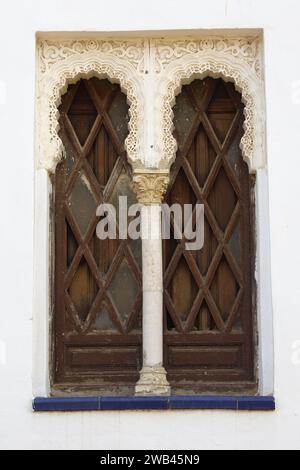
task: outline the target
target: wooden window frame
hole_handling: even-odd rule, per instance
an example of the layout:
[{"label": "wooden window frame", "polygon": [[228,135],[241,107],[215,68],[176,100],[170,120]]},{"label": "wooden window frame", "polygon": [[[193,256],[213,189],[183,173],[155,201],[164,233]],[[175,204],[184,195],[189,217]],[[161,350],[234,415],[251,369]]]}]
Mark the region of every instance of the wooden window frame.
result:
[{"label": "wooden window frame", "polygon": [[[242,148],[243,156],[252,172],[256,174],[255,195],[256,239],[256,263],[255,276],[257,284],[257,332],[258,336],[257,365],[260,395],[268,395],[273,393],[273,330],[270,270],[268,183],[265,143],[265,112],[262,50],[263,40],[261,31],[255,30],[251,33],[240,31],[238,38],[221,31],[217,39],[201,32],[193,32],[194,38],[189,37],[186,42],[194,40],[203,48],[194,54],[188,51],[177,64],[173,54],[169,64],[159,63],[161,73],[156,76],[156,84],[160,92],[157,96],[154,113],[149,107],[155,91],[150,90],[145,76],[151,67],[155,48],[159,55],[161,41],[153,33],[149,39],[150,56],[145,57],[147,32],[139,40],[129,34],[123,37],[122,59],[118,59],[116,50],[119,37],[107,39],[107,35],[95,33],[82,37],[65,38],[42,34],[37,38],[38,68],[37,73],[35,206],[34,289],[33,320],[34,324],[33,341],[33,392],[35,396],[49,394],[50,332],[49,324],[52,313],[52,288],[53,270],[52,261],[53,226],[52,187],[50,175],[62,155],[62,148],[56,134],[57,128],[56,110],[67,83],[74,83],[78,78],[96,76],[120,83],[127,94],[131,110],[130,136],[127,149],[129,161],[138,174],[140,160],[143,161],[143,169],[151,164],[158,167],[163,172],[171,165],[177,149],[172,141],[171,109],[183,83],[207,76],[220,77],[233,82],[242,95],[246,105],[246,120]],[[154,124],[152,131],[146,135],[141,117],[146,112]],[[175,51],[182,37],[172,37],[163,44]],[[140,52],[134,64],[127,51],[134,44]],[[218,39],[227,46],[219,52],[214,44]],[[251,45],[252,51],[247,53],[243,41]],[[108,52],[100,50],[103,43],[109,44]],[[83,46],[81,51],[74,48],[75,41]],[[158,149],[162,149],[161,160],[158,159]],[[50,55],[47,47],[58,53]],[[243,59],[243,51],[249,61]]]}]

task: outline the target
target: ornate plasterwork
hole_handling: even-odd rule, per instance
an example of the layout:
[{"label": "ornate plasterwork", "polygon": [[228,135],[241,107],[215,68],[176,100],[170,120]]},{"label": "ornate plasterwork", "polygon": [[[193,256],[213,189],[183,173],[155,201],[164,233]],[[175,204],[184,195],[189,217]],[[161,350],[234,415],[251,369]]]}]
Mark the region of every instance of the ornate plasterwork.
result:
[{"label": "ornate plasterwork", "polygon": [[40,43],[39,51],[40,67],[42,73],[46,73],[54,64],[71,56],[76,55],[83,55],[90,52],[98,52],[111,55],[119,58],[128,60],[135,68],[139,73],[143,74],[145,66],[145,40],[101,40],[87,39],[85,40],[73,40],[60,42],[45,40]]},{"label": "ornate plasterwork", "polygon": [[156,73],[160,74],[166,67],[169,63],[175,60],[180,59],[187,55],[203,53],[212,50],[222,54],[224,56],[230,56],[248,64],[260,79],[261,75],[260,44],[260,38],[256,37],[240,38],[206,37],[208,38],[197,39],[177,40],[171,43],[167,40],[157,40],[153,41],[155,52],[155,67]]},{"label": "ornate plasterwork", "polygon": [[156,122],[155,140],[156,144],[156,161],[160,168],[169,168],[175,158],[177,146],[173,134],[173,115],[172,108],[175,103],[175,98],[180,92],[182,85],[186,84],[197,78],[203,78],[210,76],[233,82],[236,88],[242,95],[242,99],[245,106],[244,134],[241,141],[241,148],[244,160],[248,163],[250,171],[254,172],[265,165],[264,136],[264,91],[262,75],[262,65],[261,42],[260,38],[244,39],[207,38],[200,40],[190,41],[153,41],[152,45],[154,66],[158,78],[155,108]]},{"label": "ornate plasterwork", "polygon": [[111,81],[119,83],[123,92],[126,94],[129,105],[129,134],[125,142],[128,158],[134,168],[142,159],[140,143],[144,132],[143,127],[143,111],[144,101],[142,79],[145,46],[143,41],[92,41],[88,40],[74,41],[51,42],[41,40],[38,45],[39,65],[37,87],[37,145],[38,167],[46,169],[50,172],[54,172],[56,165],[60,160],[64,153],[63,145],[58,135],[59,126],[58,121],[59,117],[58,108],[61,101],[61,97],[66,91],[69,84],[74,83],[82,77],[87,78],[94,76],[101,78],[107,78]]},{"label": "ornate plasterwork", "polygon": [[169,182],[169,171],[141,170],[135,170],[133,176],[133,181],[132,185],[137,197],[139,203],[146,205],[157,204],[161,203],[168,186]]},{"label": "ornate plasterwork", "polygon": [[[152,39],[100,40],[96,39],[68,40],[61,41],[39,40],[38,47],[37,113],[37,143],[38,167],[53,172],[64,151],[62,143],[58,135],[58,109],[62,95],[66,90],[69,83],[73,83],[82,77],[96,76],[120,83],[130,106],[129,134],[126,140],[128,158],[134,168],[145,168],[146,163],[153,168],[169,169],[176,155],[176,142],[173,136],[173,117],[172,108],[182,85],[206,76],[221,77],[227,81],[232,81],[241,93],[245,108],[244,134],[241,143],[242,154],[252,173],[265,165],[264,108],[264,91],[262,67],[261,37],[238,38],[226,37],[206,37],[180,40]],[[149,192],[154,179],[149,177]]]}]

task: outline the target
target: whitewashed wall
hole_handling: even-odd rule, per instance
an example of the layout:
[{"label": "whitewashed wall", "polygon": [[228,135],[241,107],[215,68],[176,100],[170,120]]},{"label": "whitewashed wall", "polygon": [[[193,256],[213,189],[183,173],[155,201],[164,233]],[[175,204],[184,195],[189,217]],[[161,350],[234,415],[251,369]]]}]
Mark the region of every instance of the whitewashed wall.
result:
[{"label": "whitewashed wall", "polygon": [[[118,449],[137,448],[237,449],[242,448],[300,448],[300,255],[297,249],[300,226],[299,216],[300,186],[299,182],[300,162],[299,136],[300,130],[300,4],[298,0],[163,0],[142,1],[138,0],[116,0],[109,2],[101,0],[32,0],[22,1],[11,0],[0,4],[1,59],[0,64],[0,149],[1,167],[0,294],[0,448]],[[267,135],[270,199],[272,270],[275,342],[275,394],[277,402],[277,411],[273,413],[262,413],[207,411],[50,413],[34,414],[31,410],[32,384],[33,207],[34,173],[33,168],[35,57],[35,31],[112,31],[193,29],[241,28],[264,28],[267,113]]]}]

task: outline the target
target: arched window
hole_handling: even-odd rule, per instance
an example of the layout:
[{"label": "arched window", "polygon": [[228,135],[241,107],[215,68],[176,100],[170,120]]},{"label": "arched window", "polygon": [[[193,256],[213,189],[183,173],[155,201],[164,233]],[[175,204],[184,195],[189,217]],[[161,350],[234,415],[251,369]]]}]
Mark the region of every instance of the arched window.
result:
[{"label": "arched window", "polygon": [[96,226],[99,221],[95,211],[100,203],[112,203],[118,211],[119,196],[127,196],[129,205],[136,202],[130,183],[131,174],[123,144],[128,133],[128,105],[119,85],[113,84],[107,80],[93,79],[81,80],[74,85],[69,86],[60,106],[60,135],[66,151],[66,157],[57,167],[54,177],[55,215],[55,281],[54,348],[55,364],[52,376],[52,390],[58,392],[67,389],[80,392],[86,390],[100,393],[120,391],[132,393],[141,367],[141,308],[142,302],[141,279],[141,240],[100,240],[96,234]]},{"label": "arched window", "polygon": [[[268,236],[269,230],[268,179],[265,143],[262,38],[255,35],[244,38],[196,36],[192,39],[172,38],[128,38],[121,41],[98,36],[92,41],[87,39],[52,41],[39,37],[38,46],[36,160],[36,217],[34,321],[35,329],[34,394],[49,394],[48,377],[53,395],[141,395],[230,394],[269,395],[273,393],[272,311]],[[167,203],[166,212],[175,204],[204,204],[204,247],[191,250],[184,240],[173,239],[174,223],[171,223],[171,240],[164,240],[165,223],[160,220],[163,201]],[[144,239],[123,238],[116,227],[117,238],[99,239],[97,229],[104,218],[97,210],[102,203],[111,203],[116,210],[118,225],[119,196],[127,196],[128,207],[139,201],[140,221],[130,225]],[[51,341],[46,333],[50,317]]]},{"label": "arched window", "polygon": [[164,363],[173,393],[190,393],[210,391],[225,393],[234,390],[246,389],[252,392],[255,388],[253,334],[254,300],[253,278],[254,268],[254,221],[252,192],[253,182],[246,164],[243,160],[239,146],[243,131],[243,105],[240,94],[236,91],[232,83],[226,83],[221,79],[205,78],[184,86],[177,97],[174,109],[174,135],[178,144],[177,157],[171,169],[170,183],[165,199],[168,204],[204,204],[205,224],[203,249],[196,251],[185,251],[185,240],[164,240]]}]

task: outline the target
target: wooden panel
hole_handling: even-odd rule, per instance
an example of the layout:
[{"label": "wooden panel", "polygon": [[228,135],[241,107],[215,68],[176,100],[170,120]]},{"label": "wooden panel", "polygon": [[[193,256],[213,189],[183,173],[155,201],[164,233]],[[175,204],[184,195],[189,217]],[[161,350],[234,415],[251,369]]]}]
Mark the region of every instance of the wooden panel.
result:
[{"label": "wooden panel", "polygon": [[[127,195],[130,203],[137,202],[130,186],[131,174],[123,144],[128,133],[128,107],[125,96],[118,85],[113,85],[109,81],[93,78],[89,80],[80,80],[77,84],[69,86],[67,93],[63,96],[60,108],[60,135],[66,149],[66,159],[58,165],[54,179],[55,197],[55,300],[54,337],[54,367],[52,377],[52,389],[57,395],[71,382],[73,391],[82,390],[88,394],[98,384],[98,392],[128,393],[128,388],[136,381],[141,362],[141,308],[142,304],[141,273],[141,245],[139,241],[115,240],[100,240],[96,235],[96,226],[100,219],[96,215],[96,207],[103,202],[110,202],[118,209],[118,195]],[[123,373],[124,366],[128,372]]]},{"label": "wooden panel", "polygon": [[[216,382],[220,393],[233,389],[238,382],[240,390],[244,381],[245,390],[255,389],[253,336],[254,262],[254,220],[251,200],[254,179],[250,177],[247,166],[242,158],[239,146],[243,131],[243,106],[240,95],[231,83],[226,83],[220,79],[208,78],[204,80],[197,80],[183,87],[174,107],[174,134],[178,143],[177,157],[171,169],[170,185],[165,200],[168,204],[204,204],[205,220],[203,249],[198,251],[185,251],[185,239],[164,241],[164,359],[173,393],[181,393],[183,389],[197,392],[216,391]],[[223,390],[219,385],[220,380],[224,383]]]},{"label": "wooden panel", "polygon": [[123,367],[136,369],[137,358],[139,354],[139,351],[137,347],[125,348],[117,345],[114,347],[109,347],[105,346],[101,347],[85,348],[78,348],[72,347],[67,350],[67,360],[70,368],[82,367],[86,369],[89,368],[90,370],[94,368],[99,372],[103,370],[110,370],[111,368],[123,370]]},{"label": "wooden panel", "polygon": [[240,347],[216,346],[206,347],[202,346],[196,347],[186,347],[188,346],[178,347],[173,346],[168,348],[169,366],[172,367],[182,367],[186,366],[199,367],[234,368],[240,367]]}]

